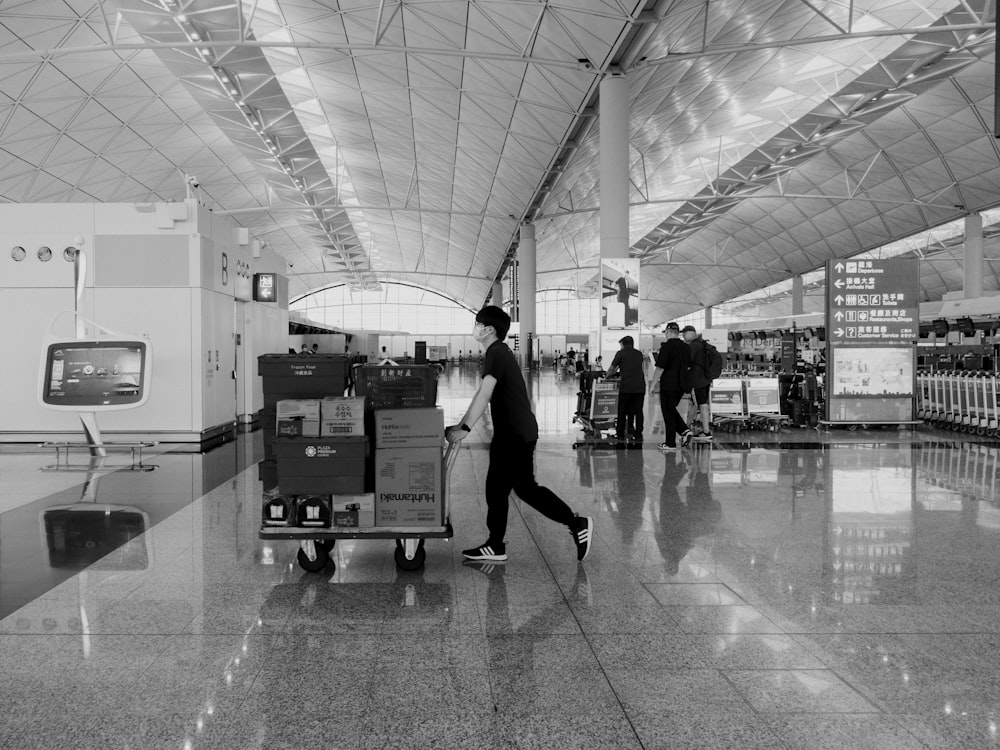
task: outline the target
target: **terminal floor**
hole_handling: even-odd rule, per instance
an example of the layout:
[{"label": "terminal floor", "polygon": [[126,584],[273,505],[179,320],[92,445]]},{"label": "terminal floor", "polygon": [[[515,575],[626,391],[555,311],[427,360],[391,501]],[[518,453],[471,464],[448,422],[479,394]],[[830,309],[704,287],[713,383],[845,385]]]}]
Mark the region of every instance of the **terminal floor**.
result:
[{"label": "terminal floor", "polygon": [[[262,455],[259,432],[199,456],[167,450],[145,458],[154,471],[40,472],[55,456],[27,447],[5,447],[0,457],[0,747],[33,748],[700,748],[1000,748],[1000,524],[998,443],[957,433],[788,430],[776,433],[718,433],[714,444],[663,456],[651,423],[641,450],[574,449],[575,382],[545,371],[530,384],[543,430],[535,460],[539,479],[595,521],[596,545],[585,563],[577,564],[569,534],[518,502],[512,503],[506,565],[463,565],[459,550],[483,542],[487,432],[478,428],[459,454],[449,485],[455,539],[428,541],[425,567],[414,574],[396,570],[391,540],[338,541],[331,566],[318,575],[297,567],[295,542],[263,543],[257,537],[261,488],[254,463]],[[87,504],[130,506],[144,531],[115,549],[99,533],[89,549],[48,544],[44,519],[64,505],[83,512],[80,529],[97,529]],[[459,418],[475,387],[476,373],[448,373],[438,394],[448,420]]]}]

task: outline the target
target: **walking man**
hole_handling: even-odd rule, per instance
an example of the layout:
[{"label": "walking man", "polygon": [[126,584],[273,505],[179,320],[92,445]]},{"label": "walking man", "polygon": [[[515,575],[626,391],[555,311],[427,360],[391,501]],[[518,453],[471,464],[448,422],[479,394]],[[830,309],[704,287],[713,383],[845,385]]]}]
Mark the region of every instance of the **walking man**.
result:
[{"label": "walking man", "polygon": [[[677,407],[684,394],[690,387],[688,383],[688,373],[690,366],[690,355],[689,348],[680,338],[680,331],[677,323],[671,321],[665,328],[666,339],[661,346],[656,359],[656,364],[650,386],[650,393],[656,380],[660,385],[660,404],[663,415],[665,432],[664,441],[659,447],[662,452],[676,451],[690,442],[691,433]],[[680,447],[677,443],[678,434],[681,438]]]},{"label": "walking man", "polygon": [[644,417],[644,407],[646,384],[643,369],[644,359],[642,353],[635,349],[633,337],[627,335],[619,340],[620,349],[615,355],[606,377],[610,379],[620,372],[621,376],[619,387],[616,430],[618,443],[623,445],[629,441],[641,443],[643,439]]},{"label": "walking man", "polygon": [[689,385],[692,389],[693,401],[700,416],[701,426],[701,433],[694,437],[694,441],[704,441],[708,442],[712,441],[710,408],[709,403],[711,380],[708,370],[708,359],[706,345],[694,326],[686,325],[682,330],[682,335],[689,347],[691,361]]},{"label": "walking man", "polygon": [[583,561],[589,553],[593,537],[592,518],[579,516],[551,490],[538,484],[534,476],[533,458],[538,436],[537,422],[531,408],[524,379],[514,355],[504,341],[512,319],[500,307],[490,305],[476,314],[473,337],[486,351],[480,384],[461,422],[446,429],[446,438],[451,444],[463,440],[490,405],[494,433],[489,452],[490,459],[485,488],[488,538],[483,545],[462,551],[467,560],[504,561],[508,559],[505,540],[508,518],[509,496],[512,489],[527,504],[548,518],[568,527],[576,546],[578,560]]}]

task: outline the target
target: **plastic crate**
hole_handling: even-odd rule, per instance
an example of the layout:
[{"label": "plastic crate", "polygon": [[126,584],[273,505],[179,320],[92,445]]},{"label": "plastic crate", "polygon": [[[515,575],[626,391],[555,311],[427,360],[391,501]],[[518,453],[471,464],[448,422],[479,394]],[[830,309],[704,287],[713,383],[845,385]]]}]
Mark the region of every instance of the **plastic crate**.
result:
[{"label": "plastic crate", "polygon": [[378,366],[361,364],[354,367],[355,392],[357,396],[364,396],[366,412],[378,409],[432,407],[436,405],[438,368],[430,365]]}]

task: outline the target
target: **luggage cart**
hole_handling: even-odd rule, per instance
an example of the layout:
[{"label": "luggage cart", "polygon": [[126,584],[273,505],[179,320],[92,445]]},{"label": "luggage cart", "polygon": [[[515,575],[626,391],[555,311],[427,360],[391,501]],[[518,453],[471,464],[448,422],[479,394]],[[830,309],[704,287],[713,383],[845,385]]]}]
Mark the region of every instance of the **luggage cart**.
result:
[{"label": "luggage cart", "polygon": [[615,380],[602,380],[600,373],[583,372],[580,376],[581,389],[578,395],[577,411],[573,419],[573,423],[579,423],[584,433],[583,440],[573,442],[573,449],[588,446],[599,446],[617,448],[619,438],[610,434],[615,428],[617,409],[619,382]]},{"label": "luggage cart", "polygon": [[719,429],[729,432],[740,432],[749,425],[749,418],[747,410],[745,383],[740,377],[721,377],[713,382],[710,391],[710,411],[712,416],[713,430]]},{"label": "luggage cart", "polygon": [[[402,570],[413,571],[422,567],[425,560],[424,540],[429,538],[448,539],[454,536],[448,508],[450,474],[458,452],[456,445],[449,442],[442,457],[441,524],[426,527],[394,526],[307,528],[292,526],[261,526],[258,537],[263,540],[297,540],[301,544],[296,560],[305,571],[316,572],[322,570],[330,560],[330,554],[338,539],[396,539],[394,558],[397,565]],[[334,501],[339,496],[333,495]]]},{"label": "luggage cart", "polygon": [[747,407],[751,428],[758,428],[768,431],[778,431],[789,422],[789,416],[781,414],[780,405],[780,380],[776,377],[748,379],[746,388],[747,400]]}]

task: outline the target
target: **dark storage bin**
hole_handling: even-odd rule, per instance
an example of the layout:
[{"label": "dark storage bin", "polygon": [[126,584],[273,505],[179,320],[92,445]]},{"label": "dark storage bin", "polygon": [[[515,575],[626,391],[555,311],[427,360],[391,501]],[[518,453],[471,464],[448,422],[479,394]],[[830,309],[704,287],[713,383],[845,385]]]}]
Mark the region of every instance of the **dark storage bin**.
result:
[{"label": "dark storage bin", "polygon": [[377,409],[433,407],[436,403],[438,369],[432,365],[383,366],[367,365],[357,365],[354,369],[355,392],[357,396],[365,396],[365,411],[373,411]]},{"label": "dark storage bin", "polygon": [[272,444],[277,466],[277,477],[279,490],[285,494],[361,494],[365,492],[365,479],[369,462],[369,442],[367,436],[355,436],[308,438],[296,438],[276,437]]},{"label": "dark storage bin", "polygon": [[263,379],[263,387],[266,408],[272,407],[276,401],[285,398],[321,397],[343,395],[347,386],[349,359],[344,355],[328,354],[306,355],[278,354],[269,354],[258,357],[258,373]]},{"label": "dark storage bin", "polygon": [[295,517],[297,526],[304,527],[329,528],[331,524],[332,514],[332,500],[329,494],[315,494],[311,495],[301,495],[296,498],[296,506]]}]

